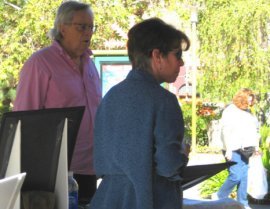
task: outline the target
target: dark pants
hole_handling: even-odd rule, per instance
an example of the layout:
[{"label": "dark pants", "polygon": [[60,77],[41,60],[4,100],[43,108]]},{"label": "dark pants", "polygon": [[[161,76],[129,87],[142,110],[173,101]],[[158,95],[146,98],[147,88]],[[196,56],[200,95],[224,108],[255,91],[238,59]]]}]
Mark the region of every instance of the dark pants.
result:
[{"label": "dark pants", "polygon": [[96,190],[97,184],[97,180],[95,175],[88,175],[74,174],[74,177],[78,184],[79,188],[78,196],[79,202],[79,204],[88,204],[91,200],[94,195],[94,194]]}]

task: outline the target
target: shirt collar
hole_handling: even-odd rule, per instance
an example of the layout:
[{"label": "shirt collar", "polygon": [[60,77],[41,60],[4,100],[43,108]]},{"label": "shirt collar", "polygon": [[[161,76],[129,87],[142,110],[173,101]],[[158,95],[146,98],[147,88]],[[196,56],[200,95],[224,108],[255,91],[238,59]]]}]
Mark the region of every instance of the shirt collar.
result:
[{"label": "shirt collar", "polygon": [[[52,44],[52,46],[56,47],[60,54],[67,54],[58,41],[54,40]],[[84,52],[83,56],[92,56],[93,54],[92,50],[90,50],[89,48]]]}]

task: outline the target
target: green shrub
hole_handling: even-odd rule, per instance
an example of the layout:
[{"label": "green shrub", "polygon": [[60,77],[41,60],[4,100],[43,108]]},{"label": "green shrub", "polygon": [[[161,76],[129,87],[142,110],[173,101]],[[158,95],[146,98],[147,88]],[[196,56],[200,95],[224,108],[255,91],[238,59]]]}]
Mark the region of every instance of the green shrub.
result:
[{"label": "green shrub", "polygon": [[[228,176],[228,170],[224,170],[210,178],[203,182],[200,188],[199,187],[201,197],[205,199],[210,199],[212,194],[217,192],[223,184],[227,178]],[[236,196],[236,188],[234,188],[234,189],[230,195],[231,198],[235,198]]]},{"label": "green shrub", "polygon": [[226,179],[228,175],[228,171],[226,170],[224,170],[219,173],[203,182],[200,188],[199,188],[201,196],[201,197],[206,199],[210,198],[213,193],[217,192],[222,185]]},{"label": "green shrub", "polygon": [[263,154],[262,157],[263,164],[266,169],[270,172],[270,139],[270,127],[266,126],[268,125],[264,125],[260,128],[261,140],[261,149]]}]

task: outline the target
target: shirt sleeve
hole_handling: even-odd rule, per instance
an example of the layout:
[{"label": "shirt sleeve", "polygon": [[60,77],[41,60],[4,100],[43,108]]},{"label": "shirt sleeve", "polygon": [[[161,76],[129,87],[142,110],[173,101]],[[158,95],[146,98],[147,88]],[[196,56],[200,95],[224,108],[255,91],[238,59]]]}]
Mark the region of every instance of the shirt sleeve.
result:
[{"label": "shirt sleeve", "polygon": [[155,147],[154,160],[156,164],[155,167],[157,174],[161,176],[167,177],[171,180],[181,180],[181,176],[184,169],[187,163],[188,159],[185,154],[182,153],[182,144],[184,133],[184,123],[181,110],[178,103],[176,98],[170,94],[163,102],[157,114],[156,123],[154,132],[155,140]]},{"label": "shirt sleeve", "polygon": [[40,59],[36,56],[32,56],[24,65],[21,71],[15,99],[14,104],[13,111],[41,109],[44,108],[46,97],[50,76],[46,69],[46,65],[42,61],[42,59]]},{"label": "shirt sleeve", "polygon": [[234,140],[234,138],[232,132],[233,134],[233,128],[230,121],[228,119],[224,114],[222,120],[221,133],[222,141],[223,141],[225,148],[228,151],[232,151],[233,149],[233,145],[232,147]]}]

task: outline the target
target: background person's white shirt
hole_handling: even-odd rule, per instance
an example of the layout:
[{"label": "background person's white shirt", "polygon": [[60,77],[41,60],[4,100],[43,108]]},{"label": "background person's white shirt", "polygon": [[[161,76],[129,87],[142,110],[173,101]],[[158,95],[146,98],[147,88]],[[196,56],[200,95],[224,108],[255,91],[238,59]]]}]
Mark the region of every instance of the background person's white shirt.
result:
[{"label": "background person's white shirt", "polygon": [[250,113],[246,111],[242,110],[234,105],[235,104],[230,104],[223,112],[221,120],[221,135],[223,143],[223,149],[226,151],[234,151],[244,147],[255,146],[258,150],[260,137],[259,132],[259,124],[257,118]]}]

